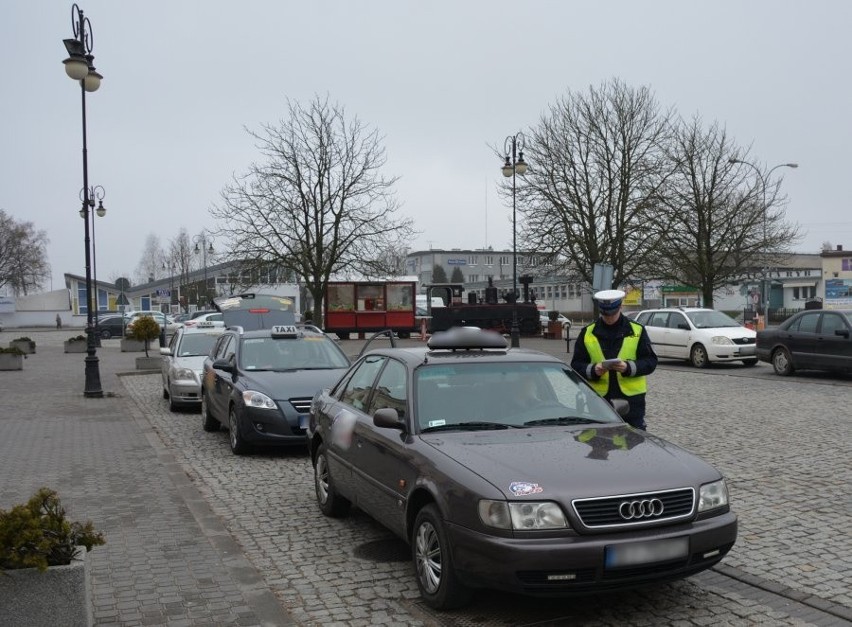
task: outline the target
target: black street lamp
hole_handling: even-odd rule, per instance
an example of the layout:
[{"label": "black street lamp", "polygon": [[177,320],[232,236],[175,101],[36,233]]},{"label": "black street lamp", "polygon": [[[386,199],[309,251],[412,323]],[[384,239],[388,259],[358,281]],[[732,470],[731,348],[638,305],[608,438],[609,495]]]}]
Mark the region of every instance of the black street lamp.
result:
[{"label": "black street lamp", "polygon": [[91,24],[77,4],[72,5],[72,27],[74,38],[63,40],[69,56],[64,62],[66,74],[72,79],[79,82],[81,89],[82,115],[83,196],[82,210],[85,227],[85,253],[87,334],[87,355],[85,359],[85,381],[84,396],[89,397],[103,397],[95,339],[95,330],[93,326],[92,289],[89,225],[88,215],[91,207],[89,196],[90,191],[88,179],[86,114],[86,92],[94,92],[99,88],[102,77],[95,69],[91,52],[93,48],[93,36]]},{"label": "black street lamp", "polygon": [[764,328],[768,326],[769,318],[770,296],[771,292],[769,278],[769,255],[767,235],[767,215],[768,211],[767,198],[767,183],[772,172],[780,167],[798,168],[798,163],[782,163],[774,166],[767,171],[765,175],[762,172],[755,164],[747,161],[731,158],[728,163],[735,164],[742,164],[750,167],[756,172],[757,176],[761,183],[763,204],[763,239],[762,246],[764,250],[764,265],[762,269],[761,295],[764,306],[763,312],[764,320]]},{"label": "black street lamp", "polygon": [[[87,195],[84,189],[80,191],[80,199],[85,202],[86,195],[88,198],[89,213],[91,216],[91,239],[92,271],[94,290],[94,322],[95,340],[96,346],[101,346],[100,340],[99,319],[99,305],[97,275],[96,254],[95,219],[95,214],[99,217],[104,217],[106,213],[106,209],[103,204],[103,199],[106,195],[103,186],[97,185],[89,188]],[[82,208],[79,215],[85,219],[87,213]],[[95,208],[95,201],[99,202],[96,210]]]},{"label": "black street lamp", "polygon": [[[207,264],[207,254],[214,255],[214,250],[212,242],[207,242],[207,237],[203,232],[193,238],[194,248],[195,254],[203,254],[204,284],[204,305],[203,309],[209,308],[208,289]],[[198,301],[198,296],[196,296],[196,301]]]},{"label": "black street lamp", "polygon": [[503,176],[512,178],[512,214],[513,236],[513,262],[512,323],[510,333],[512,348],[519,348],[519,338],[520,334],[517,311],[517,302],[519,295],[517,287],[517,235],[516,212],[516,175],[524,175],[528,169],[523,157],[523,150],[525,146],[525,136],[519,132],[512,136],[508,136],[504,143],[504,154],[505,160],[502,169]]}]

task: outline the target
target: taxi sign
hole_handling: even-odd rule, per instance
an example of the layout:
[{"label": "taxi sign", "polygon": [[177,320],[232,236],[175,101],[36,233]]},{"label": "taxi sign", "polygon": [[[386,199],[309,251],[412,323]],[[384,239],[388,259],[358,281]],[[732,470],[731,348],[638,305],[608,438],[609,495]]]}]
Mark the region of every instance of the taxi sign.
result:
[{"label": "taxi sign", "polygon": [[292,325],[274,325],[271,329],[271,333],[272,337],[292,337],[294,338],[298,336],[298,330],[296,326]]},{"label": "taxi sign", "polygon": [[197,329],[198,328],[214,328],[215,326],[213,322],[214,321],[200,321],[195,325]]}]

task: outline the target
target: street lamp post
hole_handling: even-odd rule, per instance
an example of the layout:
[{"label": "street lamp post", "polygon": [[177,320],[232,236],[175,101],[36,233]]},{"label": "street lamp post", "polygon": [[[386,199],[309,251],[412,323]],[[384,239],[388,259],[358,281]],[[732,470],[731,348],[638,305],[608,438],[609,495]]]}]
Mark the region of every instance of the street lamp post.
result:
[{"label": "street lamp post", "polygon": [[514,135],[507,137],[504,143],[504,164],[502,168],[503,177],[512,177],[512,214],[513,236],[513,264],[512,323],[510,333],[512,348],[519,348],[519,338],[520,334],[517,311],[517,300],[519,295],[517,288],[517,235],[516,212],[516,175],[524,175],[528,169],[523,157],[523,150],[525,146],[525,136],[519,132]]},{"label": "street lamp post", "polygon": [[212,242],[208,242],[206,234],[202,233],[193,238],[194,248],[195,254],[203,254],[204,285],[204,309],[208,308],[208,297],[207,292],[208,288],[207,265],[207,254],[213,255],[214,251]]},{"label": "street lamp post", "polygon": [[72,29],[74,38],[62,40],[70,57],[63,61],[66,73],[72,79],[79,82],[81,89],[82,115],[83,198],[84,229],[86,286],[87,336],[87,355],[85,359],[85,379],[84,396],[89,397],[103,398],[95,340],[95,331],[93,327],[92,294],[89,225],[88,217],[90,209],[87,154],[86,92],[94,92],[99,88],[102,77],[93,66],[93,35],[91,23],[76,3],[72,7]]},{"label": "street lamp post", "polygon": [[[95,342],[96,346],[100,346],[99,314],[99,305],[97,275],[96,252],[95,219],[95,214],[99,217],[104,217],[106,213],[106,209],[103,205],[103,200],[105,196],[105,191],[102,186],[98,185],[89,188],[87,195],[85,189],[80,191],[80,197],[81,201],[86,202],[86,196],[88,196],[88,201],[89,212],[91,216],[91,239],[92,271],[94,290],[94,309],[93,314],[94,320]],[[80,214],[81,218],[86,218],[86,213],[82,208]],[[98,203],[97,209],[95,209],[95,203],[96,199]]]},{"label": "street lamp post", "polygon": [[728,163],[745,165],[750,167],[756,172],[757,176],[761,183],[762,190],[763,212],[763,235],[764,265],[762,269],[762,286],[761,295],[764,306],[763,310],[764,320],[764,327],[768,326],[769,318],[770,296],[771,292],[769,278],[769,255],[767,235],[767,216],[768,212],[767,199],[767,183],[772,172],[775,170],[783,167],[798,168],[798,163],[784,163],[778,164],[769,169],[764,175],[756,165],[747,161],[731,158]]}]

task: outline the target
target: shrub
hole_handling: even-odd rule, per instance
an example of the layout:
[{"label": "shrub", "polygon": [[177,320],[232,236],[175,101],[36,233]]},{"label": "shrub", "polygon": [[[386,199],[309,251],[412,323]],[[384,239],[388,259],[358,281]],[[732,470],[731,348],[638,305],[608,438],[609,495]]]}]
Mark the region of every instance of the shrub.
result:
[{"label": "shrub", "polygon": [[26,359],[26,353],[17,347],[12,347],[4,348],[0,347],[0,353],[19,355],[23,355]]},{"label": "shrub", "polygon": [[85,546],[87,550],[106,543],[102,533],[95,531],[91,520],[83,524],[66,520],[65,512],[55,491],[42,486],[25,505],[17,505],[9,511],[0,510],[0,570],[35,568],[44,572],[49,566],[66,565],[76,556],[79,545]]},{"label": "shrub", "polygon": [[148,357],[149,342],[160,335],[160,326],[152,316],[141,316],[134,320],[132,326],[129,331],[129,336],[133,339],[139,340],[144,342],[144,346],[146,357]]},{"label": "shrub", "polygon": [[548,313],[548,317],[550,321],[557,321],[559,316],[559,312],[556,310],[550,310]]},{"label": "shrub", "polygon": [[86,342],[88,338],[84,335],[79,335],[69,338],[67,341],[72,343],[77,342]]},{"label": "shrub", "polygon": [[22,336],[11,341],[16,342],[28,342],[32,343],[33,341],[30,337],[24,336]]}]

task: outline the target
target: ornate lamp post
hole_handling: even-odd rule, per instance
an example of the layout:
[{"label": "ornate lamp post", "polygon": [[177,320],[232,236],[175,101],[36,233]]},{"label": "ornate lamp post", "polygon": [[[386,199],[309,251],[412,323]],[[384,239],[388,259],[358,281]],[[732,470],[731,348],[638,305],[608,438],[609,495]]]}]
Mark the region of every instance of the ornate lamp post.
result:
[{"label": "ornate lamp post", "polygon": [[516,175],[524,175],[528,169],[523,157],[523,150],[525,146],[525,136],[519,132],[512,136],[508,136],[504,143],[504,164],[502,168],[503,177],[512,177],[512,214],[513,236],[513,262],[512,266],[513,276],[513,294],[512,323],[510,332],[512,348],[519,347],[519,339],[520,333],[517,312],[517,300],[519,296],[517,286],[517,236],[516,213]]},{"label": "ornate lamp post", "polygon": [[203,233],[193,238],[194,248],[195,254],[203,254],[204,284],[204,309],[208,308],[209,304],[208,294],[207,259],[207,254],[214,255],[214,250],[212,242],[208,242],[206,234]]},{"label": "ornate lamp post", "polygon": [[767,171],[765,176],[755,164],[747,161],[731,158],[728,163],[737,164],[742,164],[750,167],[756,172],[757,176],[761,183],[762,191],[763,213],[763,234],[764,266],[762,269],[762,277],[761,294],[764,305],[764,327],[768,325],[769,319],[770,296],[769,269],[769,256],[767,236],[767,216],[768,212],[767,197],[767,183],[772,172],[778,168],[787,167],[795,169],[799,167],[797,163],[782,163],[774,166]]},{"label": "ornate lamp post", "polygon": [[[103,205],[103,199],[105,196],[105,191],[102,186],[99,185],[90,187],[87,195],[85,189],[80,191],[80,198],[83,202],[88,195],[88,202],[89,212],[91,216],[91,237],[92,271],[94,290],[94,309],[93,313],[94,319],[95,343],[100,347],[99,312],[99,305],[96,262],[95,213],[99,217],[104,217],[106,213],[106,209]],[[81,218],[86,218],[86,213],[82,208],[80,214]],[[96,199],[98,203],[97,209],[95,209],[95,203]]]},{"label": "ornate lamp post", "polygon": [[94,92],[99,88],[102,77],[95,69],[91,52],[93,48],[93,35],[90,21],[75,3],[72,7],[72,30],[75,38],[63,40],[69,56],[64,62],[66,74],[72,79],[79,82],[81,88],[82,118],[83,193],[82,206],[85,228],[84,232],[85,252],[87,335],[87,355],[85,359],[85,381],[84,396],[101,398],[103,394],[100,380],[99,361],[96,353],[95,332],[93,325],[92,294],[89,225],[88,215],[91,208],[89,195],[90,191],[88,180],[86,111],[86,92]]}]

